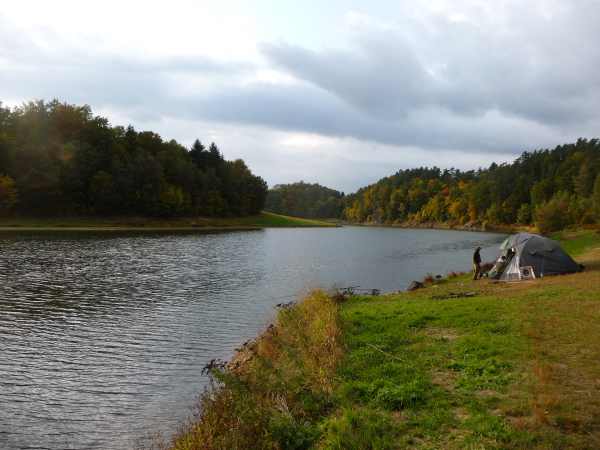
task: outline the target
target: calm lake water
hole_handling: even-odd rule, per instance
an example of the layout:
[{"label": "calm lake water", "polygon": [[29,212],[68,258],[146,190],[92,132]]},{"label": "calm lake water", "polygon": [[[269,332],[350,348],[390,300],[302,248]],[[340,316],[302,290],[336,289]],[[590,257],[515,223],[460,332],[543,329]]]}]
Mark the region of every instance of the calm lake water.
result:
[{"label": "calm lake water", "polygon": [[503,235],[470,232],[347,227],[335,229],[270,229],[259,231],[215,234],[71,233],[0,233],[0,449],[131,449],[154,431],[170,432],[186,418],[206,382],[200,370],[212,358],[228,358],[239,344],[256,335],[274,316],[274,304],[292,300],[313,287],[356,286],[393,291],[406,288],[410,281],[428,274],[469,269],[473,248],[481,244],[483,260],[492,260]]}]

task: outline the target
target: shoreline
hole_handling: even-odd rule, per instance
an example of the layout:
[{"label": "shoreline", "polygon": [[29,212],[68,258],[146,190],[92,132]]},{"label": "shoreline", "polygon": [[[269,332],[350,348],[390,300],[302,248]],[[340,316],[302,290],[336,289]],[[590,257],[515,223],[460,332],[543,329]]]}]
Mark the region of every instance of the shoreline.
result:
[{"label": "shoreline", "polygon": [[515,224],[511,225],[477,224],[466,224],[462,225],[443,222],[427,222],[423,223],[413,222],[407,222],[386,224],[370,222],[360,223],[342,222],[342,225],[370,227],[392,228],[411,229],[427,229],[440,230],[463,231],[481,232],[502,233],[531,232],[536,232],[536,228],[532,226],[528,226]]},{"label": "shoreline", "polygon": [[[284,435],[300,433],[311,443],[309,448],[333,442],[354,443],[358,436],[351,430],[358,426],[365,445],[378,439],[385,443],[381,448],[392,448],[415,435],[433,447],[442,448],[476,442],[484,446],[497,441],[498,430],[502,430],[502,443],[523,448],[534,439],[544,443],[553,442],[557,433],[574,445],[589,443],[589,438],[575,427],[563,428],[564,416],[576,423],[589,420],[597,405],[580,397],[578,390],[589,384],[590,369],[585,352],[570,362],[582,384],[574,387],[558,378],[550,381],[542,370],[564,371],[567,365],[553,365],[547,354],[565,357],[572,354],[573,341],[570,334],[539,338],[538,322],[546,334],[560,330],[548,302],[560,310],[564,327],[581,326],[580,310],[572,312],[571,302],[582,302],[587,311],[597,311],[584,330],[591,332],[600,312],[590,299],[598,289],[595,281],[599,275],[600,249],[597,234],[589,230],[562,236],[561,245],[574,249],[577,260],[592,264],[586,272],[511,285],[470,281],[470,274],[448,277],[415,292],[390,293],[379,297],[355,296],[331,299],[335,307],[328,325],[343,346],[322,380],[312,380],[313,372],[303,370],[304,364],[314,365],[313,356],[320,349],[323,315],[309,295],[288,308],[280,308],[276,320],[252,339],[241,345],[228,360],[208,369],[223,385],[200,402],[204,412],[191,427],[176,435],[167,448],[192,449],[194,442],[214,441],[229,442],[244,438],[260,440],[275,422]],[[323,396],[331,403],[321,409],[305,410],[303,404]],[[290,365],[300,381],[311,387],[299,393],[295,381],[285,375]],[[289,319],[306,310],[300,330]],[[249,399],[255,407],[252,416],[246,417],[243,412]],[[560,400],[545,404],[549,392],[558,391]],[[583,334],[575,344],[584,350],[589,340]],[[445,414],[439,414],[439,402],[453,404]],[[280,423],[281,399],[285,399],[286,420]],[[530,336],[537,350],[545,351],[529,355]],[[232,420],[236,423],[234,429],[219,426]],[[339,427],[346,419],[355,425],[351,428]],[[288,354],[301,355],[299,360],[286,360]],[[268,386],[268,376],[274,376],[275,385]],[[433,417],[438,423],[433,429],[428,428]],[[538,402],[545,412],[538,418]],[[453,433],[437,433],[447,426]],[[238,378],[245,387],[239,392]],[[600,365],[595,364],[593,370],[600,373]],[[527,383],[515,382],[526,376]],[[290,338],[297,333],[302,339]]]},{"label": "shoreline", "polygon": [[258,231],[264,229],[264,227],[253,226],[209,227],[150,227],[128,226],[115,227],[109,226],[82,226],[78,227],[72,226],[58,226],[54,227],[46,226],[0,226],[0,232],[191,232],[206,232],[247,231]]},{"label": "shoreline", "polygon": [[115,232],[119,231],[150,232],[208,232],[231,231],[245,231],[260,230],[266,228],[292,228],[335,227],[339,225],[321,221],[280,215],[267,212],[252,216],[224,218],[190,217],[166,219],[147,217],[24,217],[0,218],[0,232],[33,232],[40,231],[65,232],[74,231]]}]

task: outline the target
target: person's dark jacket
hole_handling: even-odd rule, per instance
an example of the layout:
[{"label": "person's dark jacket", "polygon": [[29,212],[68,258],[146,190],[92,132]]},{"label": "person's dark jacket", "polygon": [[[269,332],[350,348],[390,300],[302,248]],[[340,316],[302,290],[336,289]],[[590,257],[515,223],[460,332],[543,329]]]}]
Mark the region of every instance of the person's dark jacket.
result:
[{"label": "person's dark jacket", "polygon": [[482,263],[481,262],[480,249],[476,249],[473,255],[473,263],[478,265]]}]

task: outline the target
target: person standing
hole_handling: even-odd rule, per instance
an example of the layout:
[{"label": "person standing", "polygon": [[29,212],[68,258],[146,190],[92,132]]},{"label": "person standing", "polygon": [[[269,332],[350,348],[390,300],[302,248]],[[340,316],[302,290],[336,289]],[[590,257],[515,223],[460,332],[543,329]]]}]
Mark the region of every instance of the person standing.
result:
[{"label": "person standing", "polygon": [[481,278],[481,258],[480,253],[481,247],[477,247],[474,252],[473,257],[473,271],[474,273],[473,280],[477,280],[477,279]]}]

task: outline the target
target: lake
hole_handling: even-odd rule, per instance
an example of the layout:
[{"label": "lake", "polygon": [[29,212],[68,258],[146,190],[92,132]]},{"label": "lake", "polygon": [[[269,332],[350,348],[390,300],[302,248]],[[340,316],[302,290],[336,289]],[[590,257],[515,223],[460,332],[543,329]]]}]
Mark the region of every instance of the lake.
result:
[{"label": "lake", "polygon": [[169,434],[186,418],[207,381],[200,371],[211,358],[229,358],[236,347],[259,332],[274,318],[276,304],[293,300],[309,289],[354,286],[387,292],[405,289],[412,279],[422,279],[427,273],[444,274],[452,270],[469,270],[473,248],[480,244],[484,261],[494,259],[504,235],[473,232],[354,227],[335,228],[280,229],[212,234],[184,233],[80,232],[0,233],[0,449],[122,449],[135,447],[156,430]]}]

